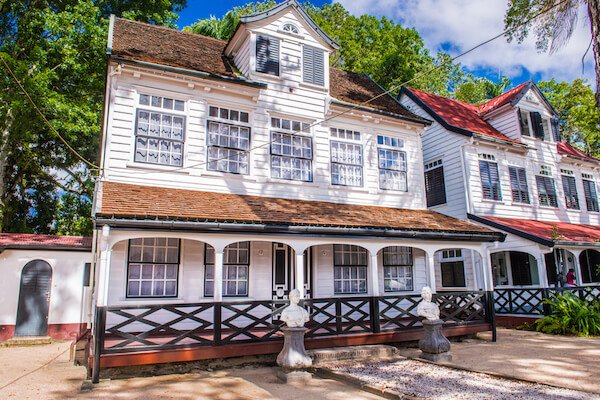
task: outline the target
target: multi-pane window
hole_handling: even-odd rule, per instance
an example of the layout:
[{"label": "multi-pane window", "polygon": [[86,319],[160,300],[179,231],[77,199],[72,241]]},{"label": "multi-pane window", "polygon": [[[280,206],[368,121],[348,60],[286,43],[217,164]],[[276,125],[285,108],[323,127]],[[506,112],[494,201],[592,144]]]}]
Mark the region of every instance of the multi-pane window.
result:
[{"label": "multi-pane window", "polygon": [[565,199],[566,208],[571,209],[580,209],[579,201],[577,191],[576,185],[576,181],[572,171],[560,170],[564,173],[569,173],[569,175],[562,175],[562,182]]},{"label": "multi-pane window", "polygon": [[465,287],[466,285],[464,266],[464,261],[462,257],[462,249],[450,249],[442,251],[441,266],[441,270],[442,286],[447,287]]},{"label": "multi-pane window", "polygon": [[406,152],[398,150],[404,146],[403,140],[393,137],[382,135],[377,135],[378,149],[379,183],[380,189],[403,191],[408,191],[407,176],[407,167]]},{"label": "multi-pane window", "polygon": [[408,291],[413,290],[413,276],[412,272],[413,268],[413,259],[412,248],[400,246],[392,246],[384,248],[383,253],[384,281],[384,289],[386,292],[403,291]]},{"label": "multi-pane window", "polygon": [[294,34],[296,35],[300,34],[298,27],[290,23],[287,23],[283,25],[282,30],[283,32],[288,33]]},{"label": "multi-pane window", "polygon": [[280,53],[280,43],[279,39],[262,35],[258,35],[256,38],[256,71],[259,72],[272,75],[279,76],[280,72],[279,51]]},{"label": "multi-pane window", "polygon": [[273,178],[302,181],[312,181],[312,159],[313,149],[312,138],[306,135],[296,134],[301,131],[309,133],[310,125],[299,121],[277,118],[271,118],[271,125],[274,130],[271,134],[271,174]]},{"label": "multi-pane window", "polygon": [[583,175],[583,181],[584,193],[586,202],[587,210],[589,211],[598,212],[600,211],[599,207],[597,191],[596,190],[596,186],[595,182],[591,180],[594,177],[587,175]]},{"label": "multi-pane window", "polygon": [[555,188],[554,179],[548,176],[544,176],[536,175],[536,181],[538,192],[538,200],[540,205],[545,206],[554,207],[558,207],[556,190]]},{"label": "multi-pane window", "polygon": [[310,46],[304,45],[303,48],[303,82],[323,86],[325,83],[325,51]]},{"label": "multi-pane window", "polygon": [[519,121],[522,135],[527,136],[533,136],[541,140],[550,141],[551,135],[556,142],[560,141],[560,135],[558,125],[558,119],[554,118],[550,119],[542,117],[541,113],[537,112],[528,112],[523,110],[519,110]]},{"label": "multi-pane window", "polygon": [[501,194],[500,183],[497,163],[490,161],[488,157],[485,157],[487,159],[481,159],[488,155],[480,155],[479,166],[483,194],[483,198],[494,200],[502,200]]},{"label": "multi-pane window", "polygon": [[177,297],[178,275],[180,255],[178,239],[156,238],[142,238],[129,240],[127,283],[127,297]]},{"label": "multi-pane window", "polygon": [[336,245],[334,247],[334,290],[335,294],[342,294],[363,293],[367,293],[367,252],[364,248],[353,245]]},{"label": "multi-pane window", "polygon": [[[229,245],[225,248],[223,256],[223,280],[222,284],[223,296],[248,296],[248,283],[250,256],[250,242],[246,241]],[[205,297],[212,297],[214,293],[214,250],[213,246],[205,245]]]},{"label": "multi-pane window", "polygon": [[527,181],[526,175],[526,171],[524,168],[512,167],[512,165],[509,169],[511,188],[512,201],[516,203],[522,203],[529,204],[530,200]]},{"label": "multi-pane window", "polygon": [[[336,141],[330,141],[331,159],[331,172],[332,184],[336,185],[351,186],[363,186],[363,152],[361,144],[348,142]],[[347,130],[331,128],[331,136],[336,137],[360,140],[360,133]]]},{"label": "multi-pane window", "polygon": [[436,160],[425,164],[425,185],[427,202],[427,206],[430,207],[437,205],[446,203],[446,198],[444,174],[442,160]]},{"label": "multi-pane window", "polygon": [[140,162],[171,166],[183,166],[183,151],[185,124],[185,105],[183,101],[165,97],[140,94],[139,99],[139,107],[136,113],[135,144],[135,152],[134,161]]},{"label": "multi-pane window", "polygon": [[209,107],[208,134],[208,170],[244,174],[249,174],[249,158],[251,129],[248,125],[249,120],[249,116],[247,112],[212,106]]}]

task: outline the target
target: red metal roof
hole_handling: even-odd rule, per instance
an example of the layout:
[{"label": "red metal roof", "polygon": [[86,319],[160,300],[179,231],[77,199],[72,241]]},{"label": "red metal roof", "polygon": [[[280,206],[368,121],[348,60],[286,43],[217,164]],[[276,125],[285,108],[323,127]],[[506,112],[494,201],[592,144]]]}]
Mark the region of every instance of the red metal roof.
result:
[{"label": "red metal roof", "polygon": [[553,242],[594,243],[596,244],[600,242],[600,227],[596,226],[563,222],[556,222],[532,220],[484,216],[477,219],[487,220],[497,224],[522,233],[540,238],[544,240]]},{"label": "red metal roof", "polygon": [[522,144],[521,142],[510,138],[506,136],[497,130],[480,116],[478,112],[478,107],[473,105],[456,100],[428,93],[410,88],[406,89],[428,106],[431,110],[451,126],[477,134],[504,141],[513,143]]},{"label": "red metal roof", "polygon": [[530,82],[526,82],[496,97],[491,99],[477,107],[478,114],[482,115],[491,111],[499,108],[508,103],[512,101],[521,94],[522,90],[530,84]]},{"label": "red metal roof", "polygon": [[600,162],[600,160],[596,158],[588,156],[580,150],[565,142],[560,142],[556,144],[558,154],[573,157],[590,161],[595,162]]},{"label": "red metal roof", "polygon": [[80,248],[83,250],[90,250],[92,243],[92,237],[74,236],[66,236],[50,235],[34,234],[12,233],[0,233],[0,248],[5,249],[30,248],[37,248],[60,249],[68,248],[71,249]]}]

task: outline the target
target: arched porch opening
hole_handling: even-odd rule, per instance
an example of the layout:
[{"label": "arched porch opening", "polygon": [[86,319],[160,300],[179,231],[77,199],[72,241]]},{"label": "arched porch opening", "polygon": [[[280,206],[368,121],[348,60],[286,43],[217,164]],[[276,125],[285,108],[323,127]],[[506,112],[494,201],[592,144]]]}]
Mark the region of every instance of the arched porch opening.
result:
[{"label": "arched porch opening", "polygon": [[596,250],[590,249],[586,249],[581,253],[579,257],[580,269],[580,279],[583,284],[598,283],[600,282],[600,275],[599,271],[600,265],[600,252]]},{"label": "arched porch opening", "polygon": [[434,253],[434,271],[437,291],[461,291],[476,290],[485,286],[483,284],[485,272],[483,270],[483,260],[479,252],[464,248],[445,248],[439,250]]},{"label": "arched porch opening", "polygon": [[520,251],[503,251],[491,253],[491,262],[494,284],[494,286],[535,286],[540,284],[540,280],[537,260],[532,254]]}]

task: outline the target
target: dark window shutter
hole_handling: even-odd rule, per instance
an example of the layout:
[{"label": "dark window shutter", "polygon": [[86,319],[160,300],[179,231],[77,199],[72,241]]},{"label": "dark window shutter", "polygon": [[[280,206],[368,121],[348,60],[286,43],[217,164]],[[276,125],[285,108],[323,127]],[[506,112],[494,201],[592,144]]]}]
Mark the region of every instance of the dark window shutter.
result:
[{"label": "dark window shutter", "polygon": [[566,207],[569,209],[580,209],[579,204],[577,192],[576,187],[576,182],[574,176],[568,176],[562,175],[562,181],[565,199]]},{"label": "dark window shutter", "polygon": [[591,181],[587,180],[583,180],[584,193],[586,201],[587,210],[590,211],[596,212],[600,211],[599,209],[598,198],[596,190],[595,183]]},{"label": "dark window shutter", "polygon": [[425,172],[425,182],[427,202],[428,207],[446,203],[445,183],[444,178],[443,166]]},{"label": "dark window shutter", "polygon": [[256,71],[272,75],[279,76],[279,48],[280,44],[278,39],[259,35],[256,40]]},{"label": "dark window shutter", "polygon": [[549,177],[543,176],[536,176],[536,181],[538,189],[538,197],[540,205],[550,206],[551,207],[558,207],[556,191],[554,183],[554,179]]},{"label": "dark window shutter", "polygon": [[544,138],[544,134],[543,121],[540,113],[538,112],[531,112],[530,115],[532,123],[534,134],[535,137],[543,140]]},{"label": "dark window shutter", "polygon": [[83,282],[83,286],[85,287],[90,286],[91,263],[85,263],[84,265]]},{"label": "dark window shutter", "polygon": [[525,112],[520,109],[518,109],[518,113],[520,129],[523,136],[530,136],[528,121],[526,112]]},{"label": "dark window shutter", "polygon": [[529,204],[530,202],[526,177],[525,169],[513,167],[509,167],[509,172],[511,185],[511,189],[512,201],[522,203]]},{"label": "dark window shutter", "polygon": [[501,200],[500,183],[499,179],[498,166],[495,162],[481,161],[480,159],[480,170],[482,187],[483,197],[487,199],[497,200]]},{"label": "dark window shutter", "polygon": [[554,116],[551,120],[552,130],[553,137],[555,142],[560,142],[561,140],[561,138],[559,126],[559,119],[555,117]]},{"label": "dark window shutter", "polygon": [[324,86],[325,82],[325,76],[324,51],[318,49],[310,46],[303,46],[303,82]]}]

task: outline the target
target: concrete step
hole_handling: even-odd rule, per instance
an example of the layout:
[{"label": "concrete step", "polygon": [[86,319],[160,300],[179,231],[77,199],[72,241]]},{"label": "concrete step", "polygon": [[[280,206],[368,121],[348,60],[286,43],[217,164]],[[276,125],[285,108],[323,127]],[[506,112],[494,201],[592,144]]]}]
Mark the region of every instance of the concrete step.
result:
[{"label": "concrete step", "polygon": [[53,340],[48,336],[16,336],[6,341],[1,343],[0,342],[0,346],[5,347],[32,346],[51,344]]},{"label": "concrete step", "polygon": [[404,358],[398,354],[398,351],[395,347],[386,345],[363,345],[359,346],[340,347],[323,349],[309,350],[308,353],[312,357],[314,366],[318,366],[333,362],[351,360],[368,360],[391,361]]}]

